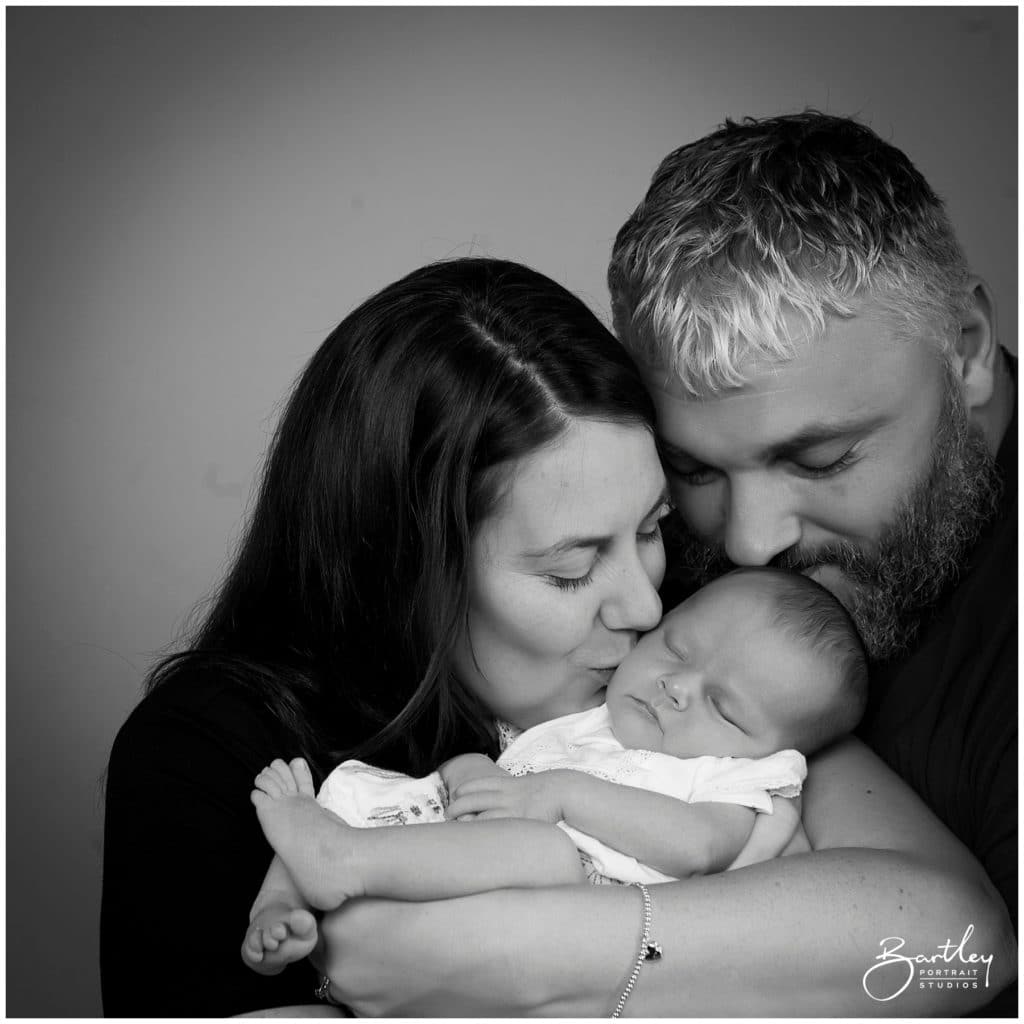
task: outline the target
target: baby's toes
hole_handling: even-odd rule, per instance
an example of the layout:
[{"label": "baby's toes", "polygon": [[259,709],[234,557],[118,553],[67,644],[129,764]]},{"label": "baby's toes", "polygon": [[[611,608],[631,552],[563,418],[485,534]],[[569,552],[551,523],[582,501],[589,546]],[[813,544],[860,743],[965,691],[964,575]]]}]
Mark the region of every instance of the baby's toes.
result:
[{"label": "baby's toes", "polygon": [[312,913],[304,909],[293,909],[288,916],[288,925],[293,935],[299,939],[305,939],[316,933],[316,920]]},{"label": "baby's toes", "polygon": [[258,949],[254,949],[244,944],[242,952],[243,959],[249,963],[258,964],[262,962],[264,957],[262,946]]},{"label": "baby's toes", "polygon": [[315,790],[310,770],[306,761],[302,758],[295,758],[289,764],[299,792],[304,795],[315,796]]},{"label": "baby's toes", "polygon": [[283,922],[276,922],[269,930],[269,934],[275,939],[280,942],[287,938],[289,931],[287,925]]},{"label": "baby's toes", "polygon": [[263,957],[263,946],[261,929],[253,927],[247,932],[243,947],[243,955],[253,962],[260,962]]},{"label": "baby's toes", "polygon": [[287,763],[281,759],[275,759],[270,766],[274,772],[281,786],[284,793],[289,794],[297,792],[298,788],[296,781],[291,769]]},{"label": "baby's toes", "polygon": [[271,797],[277,798],[283,795],[283,791],[281,783],[276,774],[270,767],[263,769],[257,776],[254,783],[257,789]]},{"label": "baby's toes", "polygon": [[264,929],[262,933],[262,943],[264,950],[273,952],[277,950],[280,944],[278,940],[273,935],[269,929]]}]

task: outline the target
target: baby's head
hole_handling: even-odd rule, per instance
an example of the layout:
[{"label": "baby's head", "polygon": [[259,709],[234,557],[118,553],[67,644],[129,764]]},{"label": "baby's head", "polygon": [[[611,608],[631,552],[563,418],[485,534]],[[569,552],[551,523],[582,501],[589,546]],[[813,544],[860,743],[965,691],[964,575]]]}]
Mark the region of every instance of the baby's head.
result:
[{"label": "baby's head", "polygon": [[744,568],[720,577],[665,615],[618,667],[608,686],[607,701],[614,733],[626,748],[655,750],[678,757],[715,756],[760,757],[789,747],[809,755],[854,728],[863,712],[867,693],[867,665],[863,647],[848,613],[830,592],[806,576],[773,568]]}]

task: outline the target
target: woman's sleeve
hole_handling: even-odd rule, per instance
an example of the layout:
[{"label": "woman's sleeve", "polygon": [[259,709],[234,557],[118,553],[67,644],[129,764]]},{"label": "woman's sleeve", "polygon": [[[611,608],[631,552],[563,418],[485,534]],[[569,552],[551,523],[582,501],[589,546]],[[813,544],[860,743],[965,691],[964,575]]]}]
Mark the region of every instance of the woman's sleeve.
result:
[{"label": "woman's sleeve", "polygon": [[101,925],[101,974],[104,1011],[107,1016],[226,1016],[265,1008],[312,1002],[315,975],[306,963],[294,965],[274,978],[261,977],[243,965],[239,952],[250,907],[272,856],[248,798],[256,771],[274,756],[289,756],[263,716],[238,695],[222,691],[196,701],[145,700],[115,739],[107,775]]},{"label": "woman's sleeve", "polygon": [[[988,1002],[1015,974],[1015,945],[1004,907],[977,863],[910,790],[863,745],[849,740],[812,763],[804,800],[806,829],[819,852],[779,859],[740,870],[653,887],[652,937],[664,948],[662,960],[644,965],[626,1012],[638,1016],[870,1016],[959,1015]],[[391,1015],[608,1016],[628,977],[640,940],[641,900],[635,888],[605,887],[496,892],[459,900],[410,906],[361,900],[324,920],[334,992],[361,1013]],[[909,955],[934,955],[949,938],[955,943],[974,925],[964,955],[992,956],[987,985],[950,990],[910,984],[890,1001],[879,1000],[901,984],[898,966],[873,973],[874,997],[864,990],[864,977],[883,951],[882,941],[897,935]]]}]

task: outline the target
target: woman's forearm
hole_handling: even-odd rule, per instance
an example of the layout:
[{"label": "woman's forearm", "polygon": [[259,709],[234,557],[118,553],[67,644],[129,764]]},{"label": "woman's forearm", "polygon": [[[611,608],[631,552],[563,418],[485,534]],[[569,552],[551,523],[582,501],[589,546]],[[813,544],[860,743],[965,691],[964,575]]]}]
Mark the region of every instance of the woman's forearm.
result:
[{"label": "woman's forearm", "polygon": [[[654,909],[651,935],[665,950],[661,961],[645,964],[627,1007],[627,1016],[869,1016],[958,1015],[987,1002],[1014,974],[1013,940],[988,892],[894,852],[839,850],[784,859],[727,874],[651,887]],[[553,890],[498,892],[410,909],[398,904],[352,907],[363,920],[344,930],[346,941],[333,949],[329,972],[360,1013],[402,1016],[608,1016],[627,978],[640,941],[641,899],[635,887],[576,887]],[[980,970],[978,988],[951,990],[907,984],[907,964],[892,960],[878,968],[883,940],[902,939],[904,955],[938,956],[947,939],[955,949],[971,924],[975,927],[962,952],[939,967]],[[394,969],[397,962],[407,965],[399,981]],[[973,955],[993,959],[960,963]]]},{"label": "woman's forearm", "polygon": [[[984,1004],[1015,976],[1016,950],[1006,909],[975,860],[896,777],[860,745],[848,744],[828,753],[812,771],[805,799],[806,830],[820,852],[790,857],[723,874],[652,887],[654,906],[652,935],[664,948],[663,960],[645,965],[625,1013],[644,1016],[850,1016],[958,1015]],[[498,892],[410,909],[399,904],[352,906],[350,919],[325,920],[331,952],[329,970],[358,1011],[389,1015],[603,1016],[609,1013],[632,965],[640,939],[640,895],[634,887],[575,887],[531,892]],[[920,968],[979,970],[977,987],[950,989],[918,984],[917,974],[896,998],[881,1002],[903,983],[907,970]],[[935,958],[930,964],[906,964],[898,955]],[[973,930],[960,952],[955,952],[971,925]]]}]

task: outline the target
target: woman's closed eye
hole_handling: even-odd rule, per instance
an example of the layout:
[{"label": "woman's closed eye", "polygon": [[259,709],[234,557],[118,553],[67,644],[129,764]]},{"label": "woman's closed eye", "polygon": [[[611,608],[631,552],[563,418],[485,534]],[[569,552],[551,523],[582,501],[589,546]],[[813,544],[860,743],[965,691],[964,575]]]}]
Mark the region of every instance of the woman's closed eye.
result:
[{"label": "woman's closed eye", "polygon": [[661,523],[674,509],[674,505],[669,501],[664,501],[652,516],[648,518],[638,531],[637,536],[642,543],[652,543],[660,539],[662,534]]},{"label": "woman's closed eye", "polygon": [[565,555],[549,565],[549,571],[542,574],[544,580],[557,588],[568,591],[578,590],[592,582],[596,568],[602,557],[600,549],[596,547],[580,549]]},{"label": "woman's closed eye", "polygon": [[569,576],[550,574],[545,574],[544,578],[553,585],[562,590],[571,591],[577,590],[591,583],[593,579],[593,567],[583,575],[579,576]]}]

